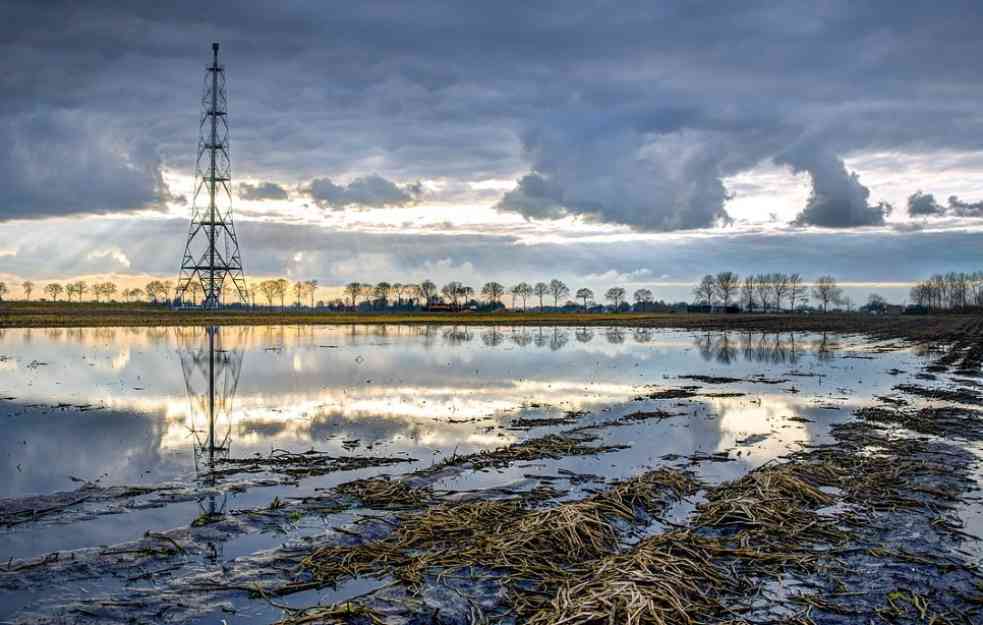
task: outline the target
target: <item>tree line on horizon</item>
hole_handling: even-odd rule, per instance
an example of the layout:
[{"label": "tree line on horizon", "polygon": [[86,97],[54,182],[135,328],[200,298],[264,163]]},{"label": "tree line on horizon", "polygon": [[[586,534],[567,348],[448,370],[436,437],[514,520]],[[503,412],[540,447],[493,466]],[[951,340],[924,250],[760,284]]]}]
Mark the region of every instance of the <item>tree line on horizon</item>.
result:
[{"label": "tree line on horizon", "polygon": [[[536,283],[520,282],[509,287],[494,281],[487,282],[478,290],[459,281],[452,281],[440,287],[428,279],[417,284],[393,282],[365,283],[354,281],[342,287],[343,297],[327,302],[315,300],[318,280],[292,281],[283,278],[249,282],[247,288],[248,304],[255,307],[261,296],[268,307],[286,307],[290,295],[290,305],[337,310],[436,309],[462,310],[469,309],[493,310],[506,308],[504,301],[509,296],[512,309],[527,311],[530,307],[543,311],[549,303],[553,309],[648,312],[688,306],[682,302],[672,304],[656,300],[651,289],[639,288],[630,295],[622,286],[609,287],[602,295],[608,306],[599,303],[593,289],[581,288],[574,291],[559,279]],[[757,312],[801,311],[808,308],[810,301],[824,312],[840,305],[852,311],[853,305],[833,276],[823,275],[808,284],[798,273],[762,273],[743,276],[731,271],[705,275],[692,290],[693,300],[698,309]],[[151,280],[141,287],[119,289],[112,281],[92,283],[79,280],[65,283],[51,282],[42,287],[50,301],[58,301],[64,295],[67,301],[81,302],[86,294],[91,294],[95,302],[111,302],[118,292],[125,302],[176,303],[200,304],[204,294],[199,282],[191,282],[185,294],[178,293],[172,281]],[[911,305],[928,310],[953,309],[983,305],[983,272],[967,273],[951,272],[933,276],[913,286],[910,291]],[[883,297],[872,293],[863,309],[879,313],[888,307]],[[29,280],[20,283],[26,299],[30,300],[38,285]],[[7,284],[0,281],[0,302],[8,292]]]},{"label": "tree line on horizon", "polygon": [[923,281],[917,283],[910,289],[909,298],[912,304],[930,310],[958,309],[973,306],[983,306],[983,272],[951,272],[944,274],[937,274]]},{"label": "tree line on horizon", "polygon": [[[745,311],[795,311],[807,306],[810,296],[825,313],[832,306],[845,305],[849,307],[853,303],[845,295],[833,276],[826,275],[818,277],[810,288],[799,273],[762,273],[742,277],[733,272],[727,271],[714,274],[706,274],[694,289],[693,294],[697,302],[711,308],[722,306],[725,310],[733,305]],[[782,305],[787,303],[787,309]]]}]

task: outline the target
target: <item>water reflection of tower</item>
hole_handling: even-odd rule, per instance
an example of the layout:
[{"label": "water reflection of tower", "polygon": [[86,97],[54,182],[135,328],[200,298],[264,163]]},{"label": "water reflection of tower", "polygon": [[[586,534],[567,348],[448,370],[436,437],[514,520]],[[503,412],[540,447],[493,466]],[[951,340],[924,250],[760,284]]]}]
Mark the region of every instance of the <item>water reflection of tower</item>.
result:
[{"label": "water reflection of tower", "polygon": [[[178,353],[190,405],[191,421],[190,425],[193,438],[195,471],[206,486],[214,486],[216,482],[215,463],[229,456],[232,430],[231,414],[233,401],[237,388],[243,356],[241,347],[226,349],[223,341],[222,330],[216,326],[205,327],[203,336],[200,328],[183,328],[178,331]],[[214,492],[209,497],[204,512],[209,515],[221,514],[224,510],[225,502],[219,505]]]}]

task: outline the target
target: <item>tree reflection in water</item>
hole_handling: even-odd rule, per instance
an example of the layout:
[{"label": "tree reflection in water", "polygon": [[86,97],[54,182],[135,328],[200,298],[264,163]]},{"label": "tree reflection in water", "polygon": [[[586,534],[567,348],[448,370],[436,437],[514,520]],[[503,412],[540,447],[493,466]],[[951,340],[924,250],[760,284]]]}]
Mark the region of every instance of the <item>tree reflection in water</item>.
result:
[{"label": "tree reflection in water", "polygon": [[589,327],[580,327],[575,332],[575,339],[580,343],[589,343],[593,340],[594,336],[594,331]]},{"label": "tree reflection in water", "polygon": [[[738,334],[736,341],[733,337],[733,333],[723,332],[709,332],[700,335],[694,340],[694,344],[704,361],[715,361],[722,364],[730,364],[736,361],[739,353],[746,362],[781,364],[785,363],[794,364],[800,360],[801,354],[800,346],[802,341],[793,333],[761,333],[746,331]],[[829,360],[838,345],[824,333],[811,343],[811,349],[819,360]]]},{"label": "tree reflection in water", "polygon": [[625,330],[620,327],[608,327],[605,331],[605,338],[609,344],[623,344],[625,340]]}]

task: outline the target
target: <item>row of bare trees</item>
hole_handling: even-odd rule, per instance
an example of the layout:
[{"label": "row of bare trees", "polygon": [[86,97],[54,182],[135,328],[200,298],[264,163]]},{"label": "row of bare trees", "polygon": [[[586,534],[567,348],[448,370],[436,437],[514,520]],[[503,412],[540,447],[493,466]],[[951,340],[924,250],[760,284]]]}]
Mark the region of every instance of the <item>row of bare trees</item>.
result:
[{"label": "row of bare trees", "polygon": [[[68,301],[76,301],[81,302],[86,295],[91,293],[95,302],[112,300],[118,292],[126,302],[141,300],[145,295],[155,302],[166,301],[171,297],[173,286],[170,281],[149,281],[144,288],[126,288],[120,291],[116,283],[110,281],[91,283],[81,280],[64,283],[52,282],[45,284],[42,290],[50,301],[59,301],[63,295]],[[37,285],[31,281],[24,281],[21,286],[27,300],[31,300],[34,291]],[[8,291],[6,284],[0,281],[0,301]]]},{"label": "row of bare trees", "polygon": [[[594,292],[588,288],[580,288],[574,294],[565,283],[558,279],[553,279],[548,282],[520,282],[508,287],[496,281],[487,282],[478,290],[458,281],[452,281],[440,287],[431,280],[425,280],[417,284],[409,284],[382,282],[376,284],[356,282],[350,282],[344,288],[344,306],[353,308],[365,303],[377,308],[392,306],[420,306],[427,307],[439,304],[447,305],[455,309],[480,304],[496,308],[504,306],[504,299],[510,296],[510,307],[516,310],[527,310],[531,307],[543,310],[548,305],[558,308],[579,305],[586,309],[597,303]],[[614,309],[619,310],[628,305],[628,293],[623,287],[611,287],[604,293],[604,297]],[[651,289],[642,288],[635,291],[633,296],[637,309],[644,310],[655,301]],[[575,301],[569,300],[572,295]]]},{"label": "row of bare trees", "polygon": [[[375,307],[426,307],[443,303],[457,309],[477,305],[503,307],[505,298],[510,296],[512,309],[578,306],[586,310],[598,304],[595,294],[589,287],[573,291],[559,279],[536,283],[520,282],[508,287],[496,281],[487,282],[478,290],[458,281],[452,281],[440,287],[429,279],[416,284],[393,282],[368,283],[352,282],[343,287],[344,298],[334,301],[337,307],[356,307],[363,303]],[[731,271],[705,275],[693,290],[696,303],[710,308],[735,306],[746,311],[773,311],[796,310],[809,304],[810,299],[825,312],[832,307],[852,304],[832,276],[822,276],[807,284],[798,273],[764,273],[741,276]],[[913,286],[910,292],[910,303],[931,310],[954,309],[983,305],[983,272],[951,272],[933,276]],[[172,281],[152,280],[143,287],[119,289],[115,283],[108,281],[91,284],[80,280],[63,284],[55,282],[45,284],[42,290],[51,301],[57,301],[63,296],[69,301],[81,301],[90,293],[95,302],[110,301],[119,293],[125,302],[137,302],[146,299],[155,303],[168,302],[177,296]],[[290,296],[292,305],[314,307],[318,280],[291,282],[284,278],[250,282],[247,291],[251,304],[256,305],[260,294],[267,305],[285,307]],[[628,292],[616,285],[606,290],[602,296],[613,310],[631,309]],[[651,289],[641,288],[633,292],[631,298],[637,311],[649,310],[655,302]],[[200,283],[192,282],[187,289],[192,303],[200,302],[204,294]],[[29,301],[38,285],[28,280],[19,285]],[[6,283],[0,281],[0,302],[9,292]]]},{"label": "row of bare trees", "polygon": [[983,306],[983,272],[951,272],[944,274],[937,274],[913,286],[909,295],[911,303],[931,310],[954,309],[964,308],[970,306]]},{"label": "row of bare trees", "polygon": [[503,299],[510,294],[512,307],[526,309],[530,303],[537,303],[541,310],[550,299],[554,306],[560,306],[570,294],[570,288],[559,279],[533,284],[521,282],[509,287],[494,281],[487,282],[478,290],[459,281],[451,281],[441,287],[429,279],[416,284],[380,282],[376,284],[357,282],[351,282],[344,286],[345,305],[356,308],[360,302],[367,302],[384,307],[392,305],[431,306],[437,304],[445,304],[455,308],[465,307],[482,301],[494,307],[504,306]]},{"label": "row of bare trees", "polygon": [[[143,288],[137,287],[120,289],[114,282],[108,281],[91,284],[85,281],[79,280],[66,283],[51,282],[43,286],[43,290],[50,301],[59,301],[63,296],[69,301],[81,301],[90,293],[95,302],[112,301],[118,292],[125,302],[137,302],[145,298],[154,303],[166,303],[177,297],[173,281],[150,280]],[[283,278],[252,283],[248,291],[252,304],[256,304],[257,294],[262,293],[270,306],[277,300],[282,307],[291,285],[289,281]],[[292,290],[296,304],[308,303],[314,307],[314,297],[318,284],[317,279],[293,283]],[[187,296],[192,303],[200,302],[205,292],[199,282],[192,282],[188,285]],[[24,281],[21,286],[27,300],[31,299],[36,287],[33,281]],[[9,291],[6,283],[0,281],[0,301]]]},{"label": "row of bare trees", "polygon": [[284,278],[266,280],[256,283],[252,283],[247,288],[247,292],[252,304],[256,306],[257,294],[261,293],[269,306],[273,306],[276,301],[281,307],[285,307],[288,294],[293,293],[292,303],[297,306],[308,304],[313,308],[315,304],[314,300],[318,284],[318,280],[297,281],[293,283]]},{"label": "row of bare trees", "polygon": [[794,310],[807,304],[810,295],[826,312],[831,305],[845,304],[847,300],[833,276],[822,276],[815,280],[810,289],[798,273],[768,273],[749,275],[742,278],[734,272],[726,271],[713,275],[709,274],[704,276],[693,292],[697,303],[708,307],[721,306],[727,308],[734,304],[747,311],[776,311],[789,310]]}]

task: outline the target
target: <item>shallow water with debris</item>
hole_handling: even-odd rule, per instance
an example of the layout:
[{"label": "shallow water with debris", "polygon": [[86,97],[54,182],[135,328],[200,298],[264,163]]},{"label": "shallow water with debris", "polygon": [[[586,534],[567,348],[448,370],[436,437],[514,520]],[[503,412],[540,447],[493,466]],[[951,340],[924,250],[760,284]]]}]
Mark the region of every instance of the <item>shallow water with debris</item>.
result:
[{"label": "shallow water with debris", "polygon": [[[305,556],[327,545],[385,536],[395,514],[461,501],[518,500],[555,505],[583,500],[616,483],[663,467],[687,472],[704,485],[700,492],[670,503],[624,541],[626,546],[685,524],[712,488],[805,449],[833,444],[837,427],[856,421],[858,412],[886,420],[904,437],[922,423],[907,415],[862,412],[883,405],[905,411],[935,405],[977,406],[977,378],[964,368],[957,375],[935,364],[945,347],[872,340],[859,336],[674,331],[624,328],[490,328],[425,326],[299,327],[5,330],[0,337],[0,522],[0,622],[123,622],[132,617],[172,623],[271,623],[294,613],[290,609],[390,596],[402,601],[405,585],[379,574],[350,577],[335,584],[312,583],[301,569]],[[443,605],[446,622],[469,622],[455,606],[468,592],[499,619],[505,598],[496,582],[465,591],[444,580],[425,584],[421,612]],[[947,522],[965,537],[951,555],[970,565],[980,565],[983,524],[977,492],[969,487]],[[934,432],[920,434],[955,444],[974,483],[982,447],[974,437],[948,437]],[[409,489],[365,490],[379,476]],[[387,622],[411,622],[394,612]]]}]

